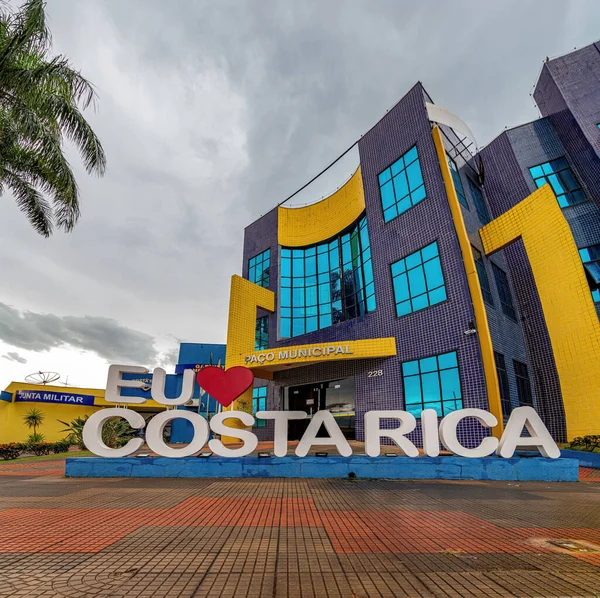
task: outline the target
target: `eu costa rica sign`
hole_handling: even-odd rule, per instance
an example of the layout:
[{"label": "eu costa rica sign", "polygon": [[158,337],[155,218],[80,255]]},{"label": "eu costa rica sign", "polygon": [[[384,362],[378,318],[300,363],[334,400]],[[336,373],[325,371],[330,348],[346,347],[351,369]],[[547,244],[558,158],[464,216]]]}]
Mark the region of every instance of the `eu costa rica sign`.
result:
[{"label": "eu costa rica sign", "polygon": [[[145,440],[150,450],[161,456],[177,458],[191,456],[201,451],[208,441],[209,450],[222,457],[242,457],[250,454],[257,448],[258,438],[251,430],[228,427],[225,420],[238,419],[244,426],[252,427],[257,419],[274,421],[274,453],[278,458],[288,454],[288,421],[309,418],[308,413],[301,411],[259,411],[254,415],[241,411],[224,411],[213,416],[209,422],[198,413],[182,410],[166,410],[154,416],[147,425],[142,415],[132,410],[118,407],[100,410],[88,418],[83,431],[83,440],[90,451],[102,457],[125,457],[140,449],[145,441],[141,438],[132,439],[125,446],[115,449],[107,447],[102,440],[102,429],[105,422],[114,417],[123,417],[135,430],[146,427]],[[482,427],[491,429],[498,425],[496,417],[488,411],[470,408],[454,411],[438,421],[436,410],[426,409],[420,414],[424,456],[435,457],[439,455],[441,444],[454,455],[469,458],[482,458],[494,453],[503,458],[512,458],[517,448],[534,449],[549,458],[559,458],[560,451],[541,419],[532,407],[520,407],[513,410],[500,439],[491,436],[485,437],[476,448],[466,447],[459,442],[457,431],[460,422],[468,417],[476,420]],[[227,406],[253,384],[253,373],[242,366],[225,370],[215,367],[208,367],[196,373],[192,370],[185,370],[180,397],[168,398],[164,396],[165,370],[157,367],[153,372],[152,399],[166,406],[184,405],[192,396],[195,380],[220,403]],[[365,452],[370,457],[380,456],[381,439],[391,439],[407,457],[419,457],[420,451],[407,436],[416,429],[417,420],[411,413],[401,410],[374,410],[364,414]],[[352,456],[352,449],[330,411],[322,410],[315,413],[295,450],[296,457],[305,457],[313,445],[332,446],[344,457]],[[122,373],[147,374],[146,367],[113,365],[109,369],[105,400],[116,403],[142,403],[146,400],[141,397],[121,396],[120,388],[137,388],[141,381],[122,378]],[[189,420],[194,432],[192,440],[187,446],[180,448],[169,447],[163,440],[163,430],[170,421],[178,418]],[[229,448],[216,438],[209,440],[210,430],[215,434],[231,436],[239,439],[242,446],[238,448]],[[393,429],[382,429],[381,421],[385,419],[394,420],[399,424]],[[316,437],[322,425],[329,437]],[[529,433],[522,437],[524,428]]]}]

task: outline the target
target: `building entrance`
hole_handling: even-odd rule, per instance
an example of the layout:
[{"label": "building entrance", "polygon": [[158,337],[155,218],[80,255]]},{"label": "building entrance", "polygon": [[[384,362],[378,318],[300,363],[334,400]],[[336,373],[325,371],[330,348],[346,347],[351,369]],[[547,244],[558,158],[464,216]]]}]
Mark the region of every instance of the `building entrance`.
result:
[{"label": "building entrance", "polygon": [[[287,404],[286,409],[304,411],[310,415],[306,420],[290,420],[288,436],[290,440],[299,440],[302,436],[314,414],[320,410],[330,410],[345,437],[350,440],[355,439],[355,387],[353,378],[317,383],[287,388]],[[318,435],[324,437],[329,436],[322,425]]]}]

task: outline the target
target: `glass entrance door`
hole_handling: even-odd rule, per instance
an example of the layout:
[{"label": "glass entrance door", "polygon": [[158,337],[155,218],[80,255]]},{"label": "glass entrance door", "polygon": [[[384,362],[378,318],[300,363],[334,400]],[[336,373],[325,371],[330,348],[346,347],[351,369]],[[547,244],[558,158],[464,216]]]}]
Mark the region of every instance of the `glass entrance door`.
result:
[{"label": "glass entrance door", "polygon": [[[309,417],[304,420],[290,420],[289,425],[289,440],[299,440],[306,429],[312,417],[317,411],[326,409],[331,412],[347,439],[355,439],[355,387],[353,378],[292,387],[288,388],[288,410],[306,411]],[[322,427],[317,436],[328,436],[327,431]]]}]

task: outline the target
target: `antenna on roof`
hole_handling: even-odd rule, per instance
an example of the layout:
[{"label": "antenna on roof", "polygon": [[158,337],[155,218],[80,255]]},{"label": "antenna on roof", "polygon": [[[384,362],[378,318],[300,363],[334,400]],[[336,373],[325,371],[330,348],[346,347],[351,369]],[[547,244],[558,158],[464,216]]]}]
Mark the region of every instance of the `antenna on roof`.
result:
[{"label": "antenna on roof", "polygon": [[68,381],[69,376],[67,374],[65,381],[60,381],[61,384],[66,387],[70,386],[74,386],[73,384],[69,384]]}]

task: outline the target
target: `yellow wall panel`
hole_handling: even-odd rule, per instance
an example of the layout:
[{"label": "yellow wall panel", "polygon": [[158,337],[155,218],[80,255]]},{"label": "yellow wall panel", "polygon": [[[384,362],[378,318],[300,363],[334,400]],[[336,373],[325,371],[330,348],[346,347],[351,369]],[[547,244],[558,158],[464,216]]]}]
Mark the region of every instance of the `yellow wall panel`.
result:
[{"label": "yellow wall panel", "polygon": [[355,222],[365,209],[365,203],[361,171],[360,166],[345,185],[328,197],[314,204],[299,208],[278,207],[278,238],[279,244],[285,247],[302,247],[315,244],[328,239],[334,236]]},{"label": "yellow wall panel", "polygon": [[560,382],[565,410],[568,438],[590,434],[600,434],[600,325],[577,247],[570,229],[550,185],[546,184],[508,211],[481,229],[480,234],[486,254],[490,254],[519,239],[523,241],[536,283],[550,338]]},{"label": "yellow wall panel", "polygon": [[4,401],[0,401],[0,443],[17,442],[26,442],[29,434],[33,433],[33,429],[29,429],[23,421],[23,417],[33,408],[39,410],[44,416],[44,421],[37,431],[44,435],[45,442],[56,442],[65,438],[67,433],[60,432],[66,427],[57,420],[69,422],[75,418],[90,415],[101,408],[100,407],[28,402],[11,403]]},{"label": "yellow wall panel", "polygon": [[450,170],[439,126],[434,126],[432,133],[440,165],[448,199],[465,267],[469,289],[472,301],[477,329],[477,334],[480,345],[486,385],[489,411],[497,418],[498,424],[492,431],[493,435],[499,438],[503,430],[503,420],[500,393],[492,342],[487,316],[470,241],[467,232],[458,198]]}]

